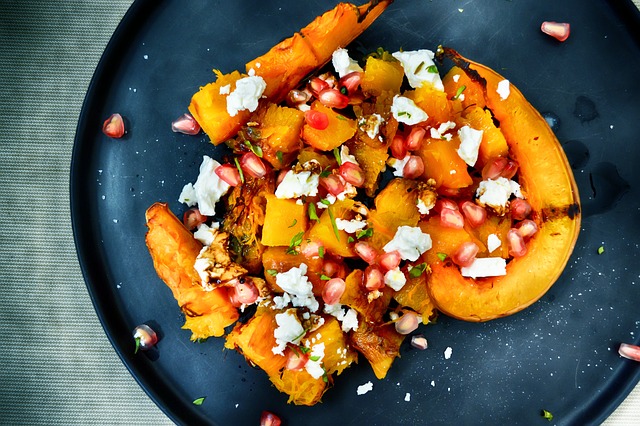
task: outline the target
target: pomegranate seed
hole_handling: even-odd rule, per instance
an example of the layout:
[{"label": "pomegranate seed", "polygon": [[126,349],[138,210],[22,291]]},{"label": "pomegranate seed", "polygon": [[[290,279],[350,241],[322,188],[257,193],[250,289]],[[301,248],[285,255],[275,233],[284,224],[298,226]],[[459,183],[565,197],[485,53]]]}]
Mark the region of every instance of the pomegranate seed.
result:
[{"label": "pomegranate seed", "polygon": [[527,252],[527,248],[523,237],[521,233],[516,229],[511,228],[507,234],[507,239],[509,250],[509,254],[514,257],[520,257],[524,256]]},{"label": "pomegranate seed", "polygon": [[329,108],[333,108],[340,109],[346,108],[349,104],[349,97],[343,94],[337,89],[327,88],[318,93],[317,97],[320,102],[325,106]]},{"label": "pomegranate seed", "polygon": [[451,258],[454,263],[462,267],[470,266],[473,262],[479,250],[479,248],[475,243],[471,242],[465,242],[460,245],[460,247],[452,254]]},{"label": "pomegranate seed", "polygon": [[443,208],[440,213],[440,224],[445,227],[449,228],[458,229],[462,229],[464,226],[464,217],[460,211],[447,208]]},{"label": "pomegranate seed", "polygon": [[208,217],[201,214],[198,208],[193,207],[184,212],[183,218],[183,222],[186,228],[190,230],[190,231],[196,229],[200,224],[205,223],[208,219]]},{"label": "pomegranate seed", "polygon": [[355,244],[354,249],[356,253],[362,259],[369,264],[373,264],[377,258],[378,254],[372,246],[365,242],[360,241]]},{"label": "pomegranate seed", "polygon": [[619,355],[625,358],[636,361],[640,361],[640,346],[633,345],[631,344],[621,343],[618,351]]},{"label": "pomegranate seed", "polygon": [[538,227],[536,223],[531,220],[527,219],[517,224],[516,228],[525,240],[530,238],[538,231]]},{"label": "pomegranate seed", "polygon": [[411,346],[417,349],[422,350],[426,350],[428,347],[428,342],[426,338],[422,335],[416,335],[411,337]]},{"label": "pomegranate seed", "polygon": [[477,227],[481,225],[486,221],[487,215],[486,210],[482,207],[470,201],[464,201],[460,207],[463,214],[469,224],[473,227]]},{"label": "pomegranate seed", "polygon": [[399,334],[406,335],[414,331],[418,328],[419,323],[418,316],[415,312],[407,311],[402,316],[399,320],[395,322],[395,326],[396,330]]},{"label": "pomegranate seed", "polygon": [[311,127],[318,130],[325,130],[329,125],[329,121],[328,116],[324,112],[313,110],[309,110],[304,113],[306,123]]},{"label": "pomegranate seed", "polygon": [[378,265],[369,265],[364,272],[364,280],[365,288],[370,291],[378,290],[384,287],[384,273]]},{"label": "pomegranate seed", "polygon": [[396,134],[392,140],[392,142],[390,145],[391,152],[393,157],[400,160],[404,159],[407,153],[407,150],[402,135]]},{"label": "pomegranate seed", "polygon": [[352,95],[356,91],[360,84],[362,79],[363,72],[355,71],[350,73],[343,76],[339,81],[338,87],[346,89],[347,95]]},{"label": "pomegranate seed", "polygon": [[424,171],[424,163],[421,157],[415,155],[411,155],[405,164],[403,170],[403,177],[409,179],[414,179],[419,177],[423,175]]},{"label": "pomegranate seed", "polygon": [[340,278],[333,278],[326,282],[322,293],[322,297],[325,304],[332,305],[339,303],[340,299],[344,292],[346,288],[345,281]]},{"label": "pomegranate seed", "polygon": [[494,180],[501,176],[502,172],[506,166],[508,161],[505,157],[495,157],[486,163],[482,170],[482,176],[483,180],[489,179]]},{"label": "pomegranate seed", "polygon": [[501,176],[507,179],[510,179],[514,177],[517,172],[519,165],[515,160],[508,159],[506,165],[503,170],[501,174]]},{"label": "pomegranate seed", "polygon": [[401,259],[402,261],[401,254],[396,250],[380,255],[377,263],[386,271],[397,268],[400,265]]},{"label": "pomegranate seed", "polygon": [[335,196],[344,192],[345,188],[343,181],[339,176],[334,174],[331,174],[325,177],[321,177],[319,180],[320,185],[324,187],[329,193]]},{"label": "pomegranate seed", "polygon": [[241,305],[247,305],[255,303],[259,296],[259,292],[256,286],[249,280],[245,278],[240,278],[242,279],[235,280],[236,282],[234,286],[230,288],[230,299],[236,303],[238,303]]},{"label": "pomegranate seed", "polygon": [[424,138],[426,134],[426,129],[419,127],[415,127],[411,129],[411,131],[405,141],[405,146],[408,151],[414,151],[420,148],[423,142]]},{"label": "pomegranate seed", "polygon": [[305,91],[301,90],[294,90],[296,89],[290,91],[287,95],[286,101],[289,106],[295,106],[306,103],[311,97],[309,93]]},{"label": "pomegranate seed", "polygon": [[458,206],[454,201],[444,198],[442,198],[437,200],[433,209],[435,212],[439,213],[445,208],[453,210],[458,210]]},{"label": "pomegranate seed", "polygon": [[142,323],[133,330],[133,336],[136,342],[136,354],[139,349],[144,350],[148,350],[157,343],[158,339],[156,332],[147,325]]},{"label": "pomegranate seed", "polygon": [[264,177],[267,173],[267,169],[262,160],[253,152],[247,152],[241,157],[240,162],[240,166],[244,172],[250,176],[258,179]]},{"label": "pomegranate seed", "polygon": [[276,415],[275,414],[268,411],[263,411],[261,415],[260,420],[259,426],[281,426],[281,419]]},{"label": "pomegranate seed", "polygon": [[241,184],[241,180],[239,172],[236,167],[229,164],[223,164],[215,169],[215,172],[218,177],[231,186],[238,186]]},{"label": "pomegranate seed", "polygon": [[309,82],[309,90],[316,96],[322,91],[330,88],[330,85],[324,80],[317,77],[313,77]]},{"label": "pomegranate seed", "polygon": [[513,220],[523,220],[527,218],[531,212],[532,208],[530,204],[525,200],[520,198],[515,198],[510,204],[510,210],[511,216]]},{"label": "pomegranate seed", "polygon": [[188,135],[196,135],[200,132],[201,128],[197,121],[189,114],[185,113],[171,123],[171,127],[173,132],[180,133]]},{"label": "pomegranate seed", "polygon": [[102,130],[105,135],[111,138],[117,139],[122,137],[125,132],[124,121],[121,115],[117,113],[113,113],[105,122],[104,121]]},{"label": "pomegranate seed", "polygon": [[546,21],[541,24],[541,31],[546,34],[551,36],[557,39],[558,41],[563,42],[569,37],[570,33],[570,23],[560,23],[552,21]]},{"label": "pomegranate seed", "polygon": [[324,264],[323,265],[323,274],[329,277],[336,277],[339,273],[341,271],[342,267],[339,263],[335,261],[330,259],[331,260],[325,260]]},{"label": "pomegranate seed", "polygon": [[360,187],[364,184],[365,180],[364,173],[360,166],[354,163],[350,162],[345,162],[339,167],[338,171],[339,175],[348,183],[352,184],[353,186]]},{"label": "pomegranate seed", "polygon": [[276,180],[275,186],[277,187],[283,180],[285,176],[289,171],[290,170],[281,170],[278,174]]},{"label": "pomegranate seed", "polygon": [[316,241],[305,239],[300,245],[300,251],[306,258],[310,258],[319,257],[320,248],[322,244]]}]

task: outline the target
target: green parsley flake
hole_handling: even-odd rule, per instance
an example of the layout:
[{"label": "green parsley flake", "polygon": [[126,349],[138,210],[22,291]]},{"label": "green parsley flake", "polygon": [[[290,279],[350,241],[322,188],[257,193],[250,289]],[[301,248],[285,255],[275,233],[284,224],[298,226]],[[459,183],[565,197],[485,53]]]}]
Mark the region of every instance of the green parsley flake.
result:
[{"label": "green parsley flake", "polygon": [[373,228],[369,228],[365,230],[361,230],[357,232],[356,236],[358,239],[370,237],[373,235]]},{"label": "green parsley flake", "polygon": [[342,161],[339,148],[337,147],[333,149],[333,153],[339,167],[340,166],[342,165]]},{"label": "green parsley flake", "polygon": [[234,157],[234,161],[237,169],[239,173],[241,182],[243,183],[245,182],[244,175],[244,174],[237,158],[238,157]]},{"label": "green parsley flake", "polygon": [[597,253],[600,255],[604,253],[605,251],[604,246],[600,246],[597,250]]},{"label": "green parsley flake", "polygon": [[441,260],[439,261],[443,261],[448,257],[447,254],[439,252],[438,254],[437,252],[437,257]]},{"label": "green parsley flake", "polygon": [[325,252],[324,250],[324,246],[319,246],[318,249],[318,255],[322,260],[324,257]]},{"label": "green parsley flake", "polygon": [[202,405],[206,397],[202,397],[195,399],[193,402],[193,404],[198,406]]},{"label": "green parsley flake", "polygon": [[283,163],[283,155],[282,151],[277,151],[276,154],[276,156],[279,162],[282,163]]},{"label": "green parsley flake", "polygon": [[325,205],[330,207],[331,203],[329,200],[325,199],[321,199],[320,202]]},{"label": "green parsley flake", "polygon": [[542,410],[541,414],[542,416],[543,417],[549,421],[552,421],[553,419],[553,414],[550,412],[546,410]]},{"label": "green parsley flake", "polygon": [[417,278],[422,275],[422,274],[426,269],[427,265],[426,263],[422,263],[418,265],[415,265],[409,272],[409,276],[412,278]]},{"label": "green parsley flake", "polygon": [[463,85],[457,89],[456,93],[452,99],[453,100],[457,100],[464,91],[465,91],[466,87],[467,86]]},{"label": "green parsley flake", "polygon": [[340,241],[339,231],[336,223],[334,215],[330,207],[328,210],[328,211],[332,226],[333,230],[337,240]]},{"label": "green parsley flake", "polygon": [[266,271],[269,275],[274,276],[276,276],[278,272],[278,271],[274,269],[269,269]]},{"label": "green parsley flake", "polygon": [[316,362],[320,360],[320,356],[316,356],[318,355],[314,356],[310,356],[309,359],[310,360],[314,362]]},{"label": "green parsley flake", "polygon": [[320,279],[324,281],[327,281],[331,279],[332,278],[324,274],[321,274]]},{"label": "green parsley flake", "polygon": [[294,219],[292,223],[288,228],[290,228],[294,227],[297,223],[297,219]]},{"label": "green parsley flake", "polygon": [[310,220],[314,220],[318,222],[320,221],[316,211],[316,207],[314,203],[309,203],[308,208],[308,215],[310,219]]},{"label": "green parsley flake", "polygon": [[135,340],[135,347],[134,354],[137,354],[140,348],[141,344],[141,342],[140,337],[136,337]]},{"label": "green parsley flake", "polygon": [[438,69],[437,69],[436,65],[432,65],[428,67],[427,70],[429,73],[433,73],[437,74],[438,73]]},{"label": "green parsley flake", "polygon": [[347,242],[349,243],[353,243],[355,240],[353,237],[349,236]]},{"label": "green parsley flake", "polygon": [[246,140],[244,142],[247,147],[255,154],[259,157],[262,158],[263,156],[263,152],[261,147],[252,145],[250,141]]},{"label": "green parsley flake", "polygon": [[297,254],[295,247],[299,246],[302,242],[304,233],[303,230],[292,237],[289,247],[286,252],[288,254]]}]

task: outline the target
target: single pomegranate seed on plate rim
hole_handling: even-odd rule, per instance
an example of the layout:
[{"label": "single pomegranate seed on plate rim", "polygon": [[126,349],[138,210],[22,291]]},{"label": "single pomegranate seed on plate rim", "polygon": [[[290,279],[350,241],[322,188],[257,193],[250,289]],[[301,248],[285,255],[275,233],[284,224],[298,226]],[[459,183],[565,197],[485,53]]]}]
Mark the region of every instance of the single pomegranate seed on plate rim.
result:
[{"label": "single pomegranate seed on plate rim", "polygon": [[621,343],[619,349],[619,355],[625,358],[636,361],[640,362],[640,346],[625,343]]},{"label": "single pomegranate seed on plate rim", "polygon": [[196,135],[200,133],[201,128],[198,122],[190,114],[186,113],[179,117],[171,123],[171,127],[173,132],[180,133],[188,135]]},{"label": "single pomegranate seed on plate rim", "polygon": [[118,113],[113,113],[108,119],[104,121],[102,130],[105,135],[111,138],[117,139],[122,137],[125,132],[124,120],[122,116]]},{"label": "single pomegranate seed on plate rim", "polygon": [[560,23],[553,21],[544,21],[541,25],[541,31],[544,33],[553,37],[559,41],[562,42],[566,41],[570,34],[570,23]]},{"label": "single pomegranate seed on plate rim", "polygon": [[395,326],[396,330],[399,334],[406,335],[414,331],[418,328],[419,324],[418,316],[415,312],[411,311],[407,311],[395,322]]}]

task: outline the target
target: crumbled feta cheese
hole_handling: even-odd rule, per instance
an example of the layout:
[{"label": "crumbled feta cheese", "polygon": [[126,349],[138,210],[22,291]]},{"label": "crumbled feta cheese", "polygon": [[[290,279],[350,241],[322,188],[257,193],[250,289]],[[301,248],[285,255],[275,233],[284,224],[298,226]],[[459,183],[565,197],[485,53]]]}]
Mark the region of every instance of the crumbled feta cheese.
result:
[{"label": "crumbled feta cheese", "polygon": [[509,80],[506,79],[499,82],[496,90],[499,95],[503,101],[504,100],[507,99],[510,93],[510,85]]},{"label": "crumbled feta cheese", "polygon": [[451,347],[447,347],[444,352],[444,355],[445,359],[450,359],[452,354],[452,349]]},{"label": "crumbled feta cheese", "polygon": [[226,99],[227,112],[232,117],[236,116],[239,111],[246,110],[252,112],[256,110],[258,106],[258,102],[263,93],[266,88],[266,83],[262,77],[258,76],[247,76],[236,81],[235,90],[230,93]]},{"label": "crumbled feta cheese", "polygon": [[340,218],[336,218],[335,221],[337,228],[344,231],[349,234],[353,234],[367,226],[367,222],[355,219],[351,220],[345,220]]},{"label": "crumbled feta cheese", "polygon": [[305,364],[305,369],[314,379],[318,379],[324,375],[325,371],[322,365],[322,361],[324,357],[325,345],[324,343],[320,343],[312,346],[309,355],[309,360]]},{"label": "crumbled feta cheese", "polygon": [[357,312],[353,309],[343,309],[341,304],[338,303],[333,305],[324,304],[324,313],[334,316],[341,324],[342,331],[346,333],[352,330],[356,331],[358,327]]},{"label": "crumbled feta cheese", "polygon": [[301,263],[299,267],[294,267],[286,272],[276,274],[276,284],[284,291],[289,294],[293,307],[306,307],[312,312],[316,312],[320,305],[313,294],[313,286],[306,275],[308,268],[306,264]]},{"label": "crumbled feta cheese", "polygon": [[384,281],[386,285],[396,291],[398,291],[403,288],[406,283],[406,277],[402,271],[397,267],[390,270],[385,273],[384,277]]},{"label": "crumbled feta cheese", "polygon": [[458,130],[458,135],[461,142],[457,152],[458,154],[468,165],[473,167],[477,161],[479,149],[483,135],[483,131],[474,129],[469,126],[464,126]]},{"label": "crumbled feta cheese", "polygon": [[411,398],[411,394],[407,392],[405,395],[404,400],[404,401],[409,402],[410,402]]},{"label": "crumbled feta cheese", "polygon": [[197,230],[194,234],[194,237],[199,241],[205,246],[209,246],[213,243],[215,235],[217,234],[220,224],[214,221],[211,226],[203,223],[199,225]]},{"label": "crumbled feta cheese", "polygon": [[282,181],[278,186],[275,192],[276,198],[285,199],[297,198],[305,195],[308,196],[314,196],[318,194],[319,175],[308,171],[303,171],[299,173],[290,170],[285,175]]},{"label": "crumbled feta cheese", "polygon": [[506,275],[506,263],[505,259],[498,257],[489,257],[487,258],[476,258],[470,266],[461,268],[461,275],[465,277],[469,277],[474,279],[480,277],[485,277],[502,276]]},{"label": "crumbled feta cheese", "polygon": [[[434,62],[433,63],[434,54],[432,51],[425,49],[414,51],[395,52],[391,55],[399,60],[409,83],[412,88],[418,88],[424,85],[425,83],[440,91],[444,91],[444,87]],[[436,72],[433,72],[434,68]]]},{"label": "crumbled feta cheese", "polygon": [[423,233],[419,227],[399,226],[392,240],[387,243],[383,248],[386,253],[396,250],[400,253],[402,259],[406,260],[415,261],[425,252],[432,247],[432,241],[430,235]]},{"label": "crumbled feta cheese", "polygon": [[291,299],[289,294],[285,292],[282,296],[276,296],[273,298],[274,306],[272,309],[283,309],[288,306],[291,302]]},{"label": "crumbled feta cheese", "polygon": [[359,123],[359,128],[366,133],[369,138],[374,139],[378,136],[380,127],[384,120],[380,114],[374,113],[366,118],[362,118]]},{"label": "crumbled feta cheese", "polygon": [[340,151],[340,156],[341,164],[343,164],[349,162],[354,164],[359,165],[359,164],[354,156],[349,153],[349,149],[346,145],[342,145]]},{"label": "crumbled feta cheese", "polygon": [[480,182],[476,194],[479,203],[484,206],[488,206],[493,208],[499,212],[504,210],[508,201],[512,194],[521,199],[520,185],[516,182],[502,177],[500,177],[494,180],[490,179]]},{"label": "crumbled feta cheese", "polygon": [[421,215],[428,215],[432,207],[428,206],[425,203],[422,199],[418,199],[417,202],[417,206],[418,210]]},{"label": "crumbled feta cheese", "polygon": [[428,119],[427,113],[420,108],[410,99],[396,94],[393,99],[391,110],[393,116],[397,121],[408,125],[412,125],[420,123]]},{"label": "crumbled feta cheese", "polygon": [[368,381],[368,382],[364,384],[357,387],[357,395],[363,395],[373,390],[373,383],[370,381]]},{"label": "crumbled feta cheese", "polygon": [[213,216],[216,214],[215,209],[216,204],[224,194],[226,194],[230,187],[226,182],[219,178],[214,170],[221,165],[217,161],[205,155],[199,169],[199,175],[194,185],[189,184],[185,185],[179,198],[179,202],[184,202],[191,206],[197,204],[201,214],[207,216]]},{"label": "crumbled feta cheese", "polygon": [[231,85],[229,84],[220,87],[219,92],[220,95],[226,95],[230,94],[231,90]]},{"label": "crumbled feta cheese", "polygon": [[340,78],[352,72],[357,71],[363,72],[363,70],[356,61],[349,57],[347,49],[342,48],[338,48],[333,52],[332,57],[332,63],[334,67]]},{"label": "crumbled feta cheese", "polygon": [[252,68],[251,67],[247,73],[249,76],[255,76],[255,70]]},{"label": "crumbled feta cheese", "polygon": [[449,130],[453,130],[456,126],[455,122],[449,121],[439,124],[438,128],[432,127],[429,129],[431,138],[436,139],[442,139],[451,140],[453,135],[449,134],[444,134]]},{"label": "crumbled feta cheese", "polygon": [[397,177],[403,177],[403,171],[405,166],[409,160],[411,156],[407,155],[401,160],[391,157],[387,162],[387,164],[391,166],[394,170],[393,175]]},{"label": "crumbled feta cheese", "polygon": [[305,331],[296,314],[294,309],[290,309],[282,313],[276,314],[275,319],[278,326],[274,331],[274,338],[275,336],[277,346],[272,349],[272,353],[282,355],[287,343],[292,343],[296,345],[299,343],[303,336]]},{"label": "crumbled feta cheese", "polygon": [[491,253],[501,246],[502,244],[501,240],[499,238],[496,234],[489,234],[489,235],[487,239],[487,247],[490,253]]},{"label": "crumbled feta cheese", "polygon": [[453,81],[457,83],[459,81],[460,77],[460,76],[461,75],[457,74],[453,76]]}]

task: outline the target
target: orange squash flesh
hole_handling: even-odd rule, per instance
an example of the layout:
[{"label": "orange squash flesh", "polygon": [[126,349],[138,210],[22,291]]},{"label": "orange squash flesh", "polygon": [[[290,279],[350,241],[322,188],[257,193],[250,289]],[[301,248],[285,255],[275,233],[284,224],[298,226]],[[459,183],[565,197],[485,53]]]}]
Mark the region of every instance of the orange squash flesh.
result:
[{"label": "orange squash flesh", "polygon": [[561,274],[573,250],[580,228],[580,208],[578,190],[565,155],[558,141],[546,122],[517,89],[511,84],[508,99],[502,100],[496,91],[498,83],[505,79],[489,68],[465,59],[452,50],[445,50],[446,54],[450,57],[464,70],[468,77],[484,86],[484,100],[498,121],[510,149],[510,156],[520,163],[519,179],[522,189],[533,209],[531,217],[537,224],[540,230],[527,242],[528,252],[524,257],[512,259],[507,265],[507,275],[499,277],[474,279],[462,277],[459,268],[448,260],[431,263],[432,272],[428,278],[429,294],[439,310],[448,315],[468,321],[485,321],[515,313],[537,301],[553,284]]}]

